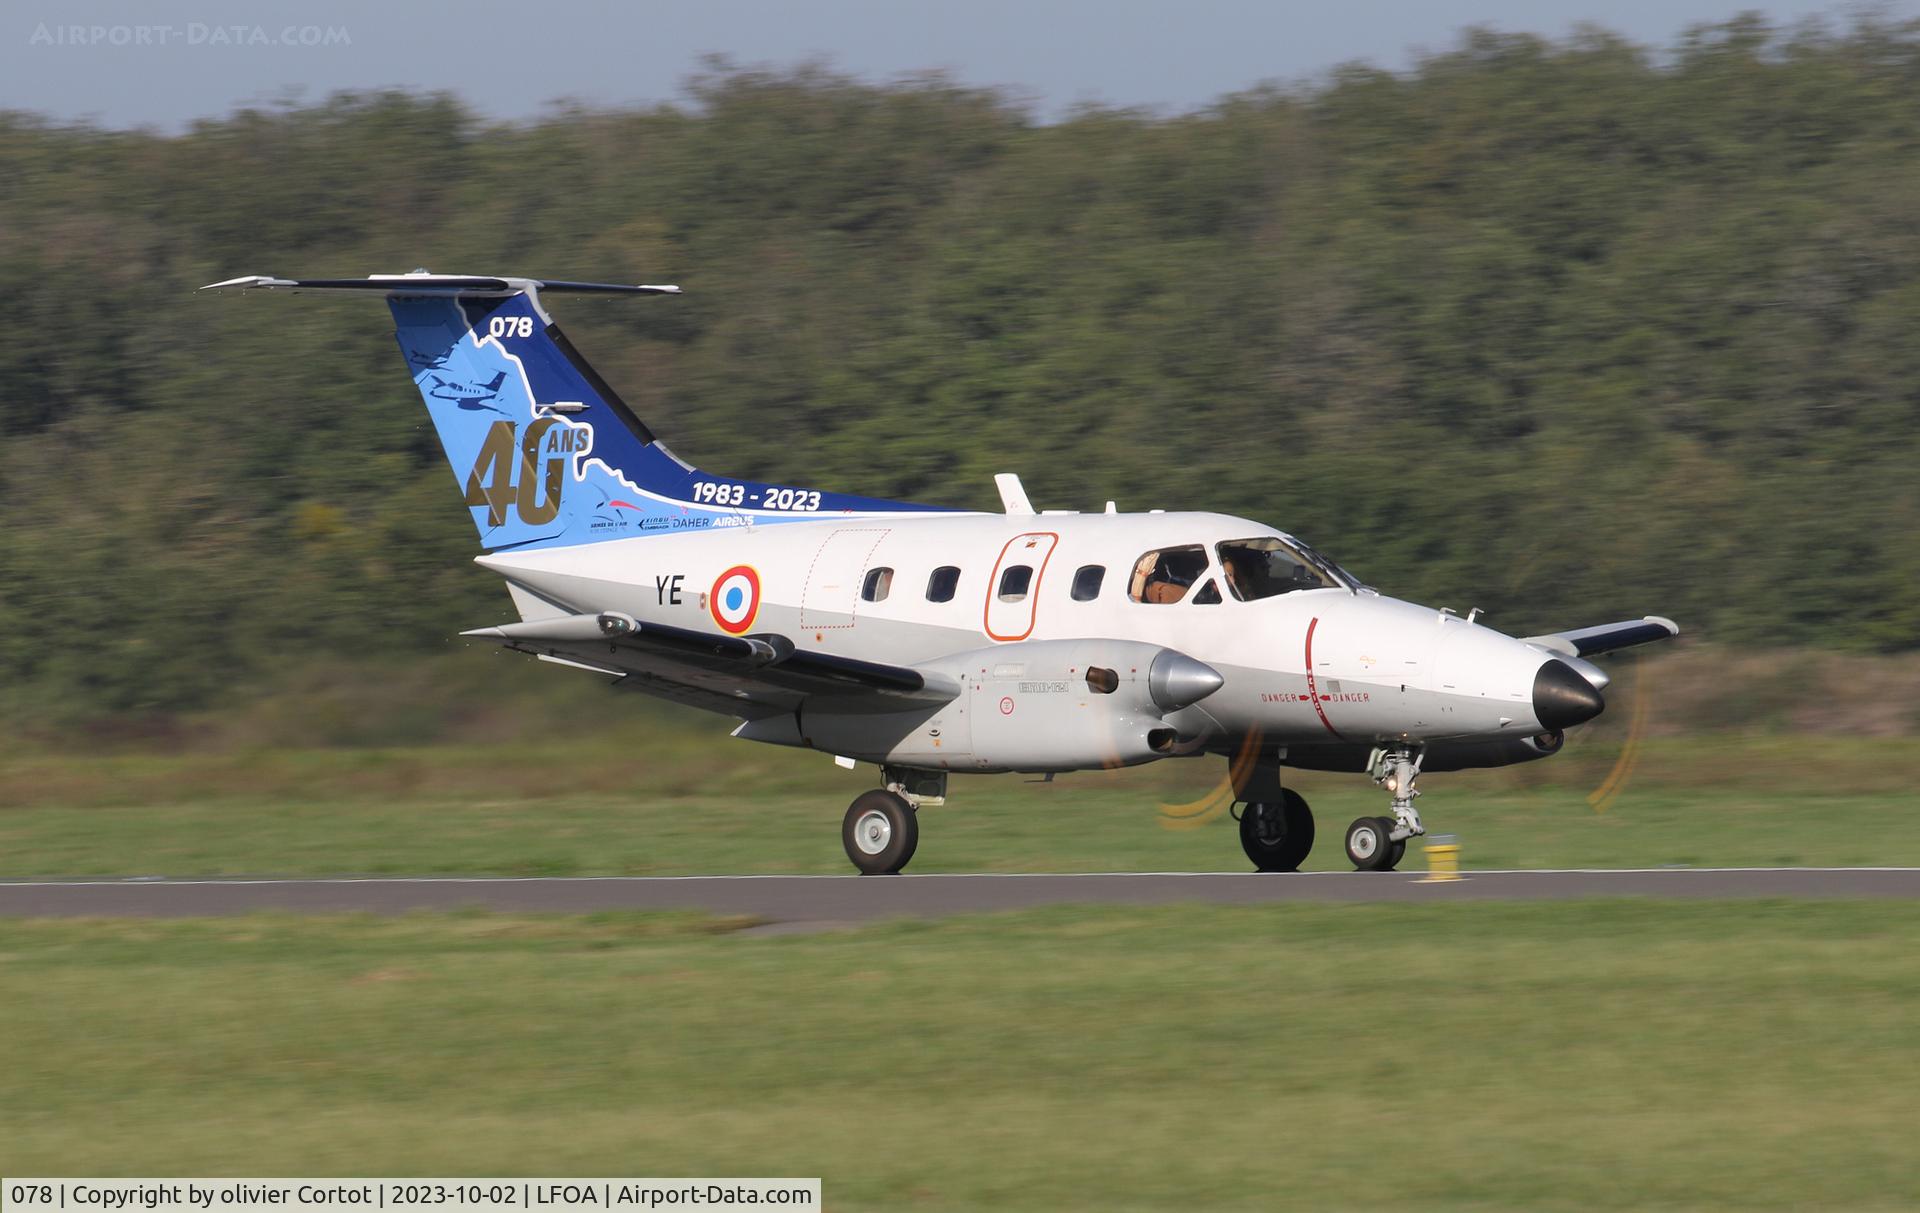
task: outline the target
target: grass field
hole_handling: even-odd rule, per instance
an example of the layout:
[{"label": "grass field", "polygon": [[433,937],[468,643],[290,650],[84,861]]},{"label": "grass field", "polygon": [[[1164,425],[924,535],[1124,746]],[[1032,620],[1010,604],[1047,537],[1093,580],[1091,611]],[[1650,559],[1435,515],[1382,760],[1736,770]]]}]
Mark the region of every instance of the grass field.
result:
[{"label": "grass field", "polygon": [[[643,745],[607,737],[537,745],[107,754],[18,753],[0,758],[0,876],[415,873],[608,874],[849,871],[837,834],[844,804],[875,781],[874,771],[841,772],[822,755],[743,744],[690,728],[646,733]],[[1595,743],[1525,768],[1427,776],[1420,805],[1431,829],[1458,835],[1470,867],[1835,865],[1920,864],[1920,825],[1905,773],[1920,761],[1918,741],[1760,736],[1649,742],[1620,796],[1597,812],[1588,798],[1612,770],[1619,746]],[[916,871],[1243,870],[1246,866],[1224,806],[1202,812],[1225,769],[1221,760],[1185,760],[1132,771],[1065,776],[1049,786],[1010,777],[956,778],[949,806],[925,809]],[[1303,773],[1297,781],[1315,807],[1321,835],[1309,868],[1342,869],[1341,834],[1352,817],[1383,812],[1385,797],[1362,777]]]},{"label": "grass field", "polygon": [[1911,1208],[1920,1204],[1920,949],[1920,905],[1624,902],[1513,905],[1074,909],[878,926],[844,933],[761,938],[705,918],[445,916],[144,922],[0,921],[1,1164],[13,1174],[822,1174],[831,1209],[1416,1208]]},{"label": "grass field", "polygon": [[[0,922],[0,1169],[16,1174],[822,1174],[831,1209],[1421,1208],[1425,1209],[1910,1208],[1920,1204],[1920,905],[1904,903],[1623,902],[1057,909],[780,937],[702,916],[519,917],[492,915]],[[243,874],[844,872],[839,813],[874,773],[839,771],[824,756],[734,743],[703,717],[647,715],[609,727],[448,739],[427,726],[414,746],[369,744],[405,730],[342,707],[321,746],[289,746],[313,713],[302,699],[250,743],[20,745],[0,755],[0,877]],[[1754,734],[1650,740],[1618,797],[1595,809],[1624,739],[1601,728],[1540,765],[1423,779],[1428,825],[1459,835],[1468,867],[1920,863],[1909,777],[1920,740]],[[1197,760],[1036,784],[1009,777],[956,780],[952,804],[926,810],[915,871],[1245,869],[1231,821],[1213,804],[1223,763]],[[1299,777],[1321,823],[1313,868],[1340,868],[1339,832],[1384,800],[1361,776]]]}]

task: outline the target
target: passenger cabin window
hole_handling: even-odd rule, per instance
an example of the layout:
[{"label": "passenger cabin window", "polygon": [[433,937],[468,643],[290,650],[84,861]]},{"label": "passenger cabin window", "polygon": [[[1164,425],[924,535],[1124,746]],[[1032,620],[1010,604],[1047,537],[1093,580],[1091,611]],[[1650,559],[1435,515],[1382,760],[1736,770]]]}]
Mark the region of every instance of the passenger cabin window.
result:
[{"label": "passenger cabin window", "polygon": [[1198,593],[1194,595],[1192,602],[1197,605],[1220,604],[1222,600],[1217,583],[1210,577]]},{"label": "passenger cabin window", "polygon": [[869,570],[863,583],[861,596],[866,602],[883,602],[889,595],[894,571],[886,566]]},{"label": "passenger cabin window", "polygon": [[1129,597],[1136,602],[1159,604],[1177,603],[1184,599],[1196,581],[1206,572],[1208,561],[1205,550],[1200,544],[1149,551],[1137,560],[1130,580]]},{"label": "passenger cabin window", "polygon": [[1001,578],[998,593],[999,600],[1005,602],[1021,602],[1027,597],[1033,576],[1032,566],[1016,565],[1005,569]]},{"label": "passenger cabin window", "polygon": [[1229,592],[1240,601],[1254,601],[1298,590],[1341,587],[1339,580],[1318,562],[1311,561],[1278,538],[1264,537],[1219,543],[1218,551]]},{"label": "passenger cabin window", "polygon": [[942,566],[934,570],[929,578],[926,591],[926,599],[931,602],[941,603],[950,601],[954,598],[961,570],[955,566]]},{"label": "passenger cabin window", "polygon": [[1106,570],[1102,565],[1088,565],[1077,569],[1072,583],[1071,596],[1074,601],[1091,601],[1097,599],[1101,590]]}]

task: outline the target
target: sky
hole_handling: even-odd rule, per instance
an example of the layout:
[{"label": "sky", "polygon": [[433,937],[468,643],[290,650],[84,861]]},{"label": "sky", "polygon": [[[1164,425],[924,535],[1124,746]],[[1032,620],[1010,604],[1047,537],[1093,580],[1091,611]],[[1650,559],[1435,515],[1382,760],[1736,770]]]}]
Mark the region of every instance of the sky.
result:
[{"label": "sky", "polygon": [[[170,131],[241,105],[383,87],[455,91],[490,118],[527,119],[561,98],[608,106],[676,101],[704,54],[719,53],[745,64],[791,65],[812,58],[873,81],[938,68],[969,84],[1006,87],[1049,119],[1085,103],[1187,110],[1264,81],[1299,82],[1350,60],[1405,69],[1423,52],[1447,49],[1470,24],[1562,37],[1583,21],[1598,24],[1651,46],[1670,45],[1686,27],[1755,9],[1781,25],[1826,13],[1842,23],[1860,6],[1759,0],[1202,0],[700,0],[464,0],[457,4],[400,0],[254,0],[0,0],[0,108]],[[1892,20],[1920,19],[1920,0],[1888,0],[1871,10]]]}]

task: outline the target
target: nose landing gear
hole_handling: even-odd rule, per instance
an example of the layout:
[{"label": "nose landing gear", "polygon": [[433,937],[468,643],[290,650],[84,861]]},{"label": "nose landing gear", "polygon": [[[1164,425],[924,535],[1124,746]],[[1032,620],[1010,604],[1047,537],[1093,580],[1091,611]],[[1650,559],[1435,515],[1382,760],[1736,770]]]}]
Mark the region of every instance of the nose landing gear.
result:
[{"label": "nose landing gear", "polygon": [[1348,858],[1360,871],[1392,871],[1404,855],[1407,839],[1426,833],[1413,800],[1420,794],[1415,785],[1422,755],[1409,745],[1375,751],[1371,769],[1374,781],[1390,793],[1393,817],[1363,817],[1353,822],[1348,829],[1346,842]]},{"label": "nose landing gear", "polygon": [[1404,842],[1397,844],[1390,839],[1391,821],[1384,817],[1363,817],[1356,820],[1349,826],[1345,841],[1347,856],[1358,871],[1391,871],[1397,863],[1400,854],[1395,848],[1404,848]]}]

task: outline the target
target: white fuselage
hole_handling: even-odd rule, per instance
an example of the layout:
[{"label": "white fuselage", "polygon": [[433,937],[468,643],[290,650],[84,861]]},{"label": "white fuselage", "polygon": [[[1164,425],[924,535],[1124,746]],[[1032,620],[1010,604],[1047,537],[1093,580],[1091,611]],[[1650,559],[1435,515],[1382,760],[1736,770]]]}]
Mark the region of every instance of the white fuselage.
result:
[{"label": "white fuselage", "polygon": [[[1059,694],[1059,686],[1029,677],[1018,656],[1035,642],[1099,639],[1136,642],[1176,650],[1215,668],[1225,682],[1203,701],[1168,717],[1184,738],[1217,747],[1256,732],[1267,745],[1316,746],[1520,738],[1546,731],[1532,705],[1533,679],[1550,653],[1452,614],[1351,587],[1304,589],[1246,602],[1229,592],[1200,602],[1208,580],[1225,589],[1218,543],[1286,535],[1248,520],[1208,513],[1003,515],[967,514],[852,516],[768,526],[742,526],[484,557],[482,563],[574,612],[619,611],[646,623],[720,633],[722,581],[744,565],[758,580],[758,600],[746,632],[780,634],[799,647],[861,660],[924,668],[969,655],[958,675],[969,682],[976,713],[1020,714],[1024,695]],[[1129,583],[1144,552],[1200,544],[1209,563],[1181,602],[1136,602]],[[1099,591],[1090,601],[1075,600],[1076,574],[1089,567],[1105,568]],[[950,599],[928,600],[936,569],[958,568]],[[1008,568],[1032,568],[1024,596],[1002,595]],[[883,597],[868,585],[875,570],[888,570]]]}]

